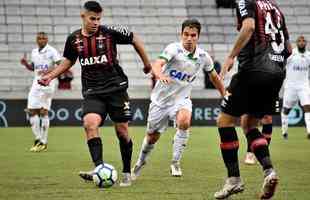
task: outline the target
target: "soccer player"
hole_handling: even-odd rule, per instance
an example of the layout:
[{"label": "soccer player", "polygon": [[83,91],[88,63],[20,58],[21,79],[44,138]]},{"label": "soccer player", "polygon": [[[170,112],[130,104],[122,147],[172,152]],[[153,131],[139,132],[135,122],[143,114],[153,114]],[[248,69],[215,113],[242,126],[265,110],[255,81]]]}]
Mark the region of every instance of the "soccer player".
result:
[{"label": "soccer player", "polygon": [[307,134],[307,138],[310,139],[310,94],[309,79],[308,74],[309,76],[310,58],[310,52],[306,50],[307,42],[304,36],[299,36],[296,41],[297,47],[293,51],[292,55],[288,59],[286,67],[287,72],[286,73],[286,77],[284,86],[283,107],[281,115],[282,125],[282,134],[284,139],[288,139],[288,115],[292,107],[299,101],[303,108],[304,112],[304,117],[306,126]]},{"label": "soccer player", "polygon": [[[82,92],[84,99],[82,103],[83,115],[83,124],[86,134],[87,143],[93,163],[97,166],[104,164],[103,158],[102,141],[99,135],[99,128],[103,123],[108,113],[114,123],[116,134],[119,140],[120,150],[123,163],[123,177],[119,186],[131,186],[131,180],[130,169],[131,171],[132,141],[128,133],[128,122],[131,118],[129,98],[127,93],[128,83],[128,79],[121,68],[117,59],[117,44],[132,44],[144,63],[144,72],[147,73],[151,70],[151,65],[145,51],[143,43],[136,34],[121,26],[110,26],[100,25],[102,13],[102,7],[97,1],[87,1],[84,5],[81,13],[82,23],[82,28],[75,31],[71,34],[67,38],[64,50],[64,59],[60,66],[40,79],[42,85],[48,85],[51,80],[55,78],[68,69],[79,59],[82,70]],[[80,176],[86,180],[92,180],[92,171],[87,172],[80,172]]]},{"label": "soccer player", "polygon": [[52,98],[56,88],[57,81],[55,80],[50,83],[49,86],[45,87],[38,84],[38,80],[41,78],[42,74],[50,71],[56,67],[61,62],[61,58],[57,50],[48,44],[48,35],[44,32],[38,32],[36,36],[36,40],[38,47],[32,50],[31,57],[31,63],[28,62],[25,56],[20,60],[21,64],[25,66],[28,70],[34,71],[34,77],[33,81],[32,86],[28,95],[28,100],[26,112],[29,114],[29,119],[34,137],[35,138],[33,146],[30,149],[31,152],[38,152],[47,150],[48,134],[48,129],[50,124],[50,120],[48,114],[51,107]]},{"label": "soccer player", "polygon": [[147,128],[138,159],[132,171],[132,178],[135,179],[140,175],[142,167],[146,164],[146,160],[154,146],[162,134],[167,128],[169,120],[174,120],[177,130],[173,140],[173,152],[171,166],[171,176],[182,176],[180,161],[190,135],[190,126],[192,110],[192,103],[190,97],[193,82],[199,72],[203,69],[209,72],[210,79],[223,97],[225,91],[224,86],[217,73],[214,69],[213,62],[209,54],[197,45],[201,28],[201,24],[195,19],[188,19],[182,23],[181,41],[169,44],[160,55],[152,66],[152,71],[157,81],[155,86],[151,94],[151,102],[149,108]]},{"label": "soccer player", "polygon": [[240,0],[237,7],[238,29],[240,32],[233,47],[228,56],[225,60],[223,68],[230,69],[234,63],[234,59],[238,56],[239,64],[238,71],[234,78],[230,84],[230,92],[224,98],[221,104],[221,112],[218,119],[218,129],[220,137],[220,146],[224,162],[228,172],[228,176],[223,187],[213,195],[217,199],[225,199],[231,195],[244,191],[244,185],[240,175],[238,160],[238,154],[239,142],[235,128],[237,120],[240,116],[244,115],[244,123],[247,128],[246,133],[246,137],[252,151],[261,165],[264,173],[264,179],[262,187],[261,199],[270,199],[274,194],[278,181],[278,177],[271,161],[267,141],[257,127],[259,120],[265,115],[270,115],[274,113],[276,101],[285,76],[285,62],[291,51],[288,32],[286,26],[284,16],[275,2],[270,0]]}]

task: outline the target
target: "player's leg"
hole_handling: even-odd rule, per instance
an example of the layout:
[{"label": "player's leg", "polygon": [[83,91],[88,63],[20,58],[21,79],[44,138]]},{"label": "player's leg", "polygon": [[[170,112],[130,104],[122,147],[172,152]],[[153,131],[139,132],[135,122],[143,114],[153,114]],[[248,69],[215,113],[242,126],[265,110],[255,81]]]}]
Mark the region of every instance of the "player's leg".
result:
[{"label": "player's leg", "polygon": [[40,126],[40,110],[38,109],[26,109],[27,112],[29,116],[29,120],[34,137],[34,142],[31,148],[30,147],[30,151],[35,152],[37,148],[37,146],[40,142],[41,137]]},{"label": "player's leg", "polygon": [[262,133],[263,135],[266,139],[268,143],[269,146],[271,142],[272,133],[273,129],[272,115],[266,115],[261,119],[262,129]]},{"label": "player's leg", "polygon": [[309,87],[305,87],[305,88],[299,90],[298,95],[300,102],[301,106],[302,105],[304,113],[304,118],[306,126],[307,134],[307,138],[310,139],[310,89]]},{"label": "player's leg", "polygon": [[228,176],[222,189],[215,193],[214,196],[217,199],[224,199],[228,197],[233,194],[235,194],[244,191],[244,185],[240,177],[240,173],[238,161],[238,155],[239,143],[236,130],[235,131],[236,118],[228,114],[222,112],[219,116],[218,121],[218,129],[221,141],[220,146],[223,160],[225,164],[227,171]]},{"label": "player's leg", "polygon": [[[250,146],[247,142],[247,151],[244,161],[245,164],[252,165],[256,164],[256,161],[255,156],[253,152],[251,152]],[[240,122],[241,126],[242,129],[244,134],[246,134],[246,132],[248,129],[247,124],[245,120],[246,120],[245,116],[244,114],[241,118]]]},{"label": "player's leg", "polygon": [[48,110],[43,108],[41,108],[40,111],[41,125],[40,130],[41,136],[41,140],[37,146],[36,151],[38,152],[42,151],[46,151],[47,150],[48,136],[48,131],[50,123],[50,122],[48,114]]},{"label": "player's leg", "polygon": [[132,155],[133,147],[132,149],[133,144],[131,138],[129,137],[128,130],[128,122],[119,123],[121,122],[117,123],[115,123],[115,129],[117,136],[119,140],[119,143],[121,155],[122,159],[123,167],[122,173],[123,171],[123,179],[121,183],[120,182],[120,186],[130,186],[131,184],[131,177],[130,173],[131,169],[131,163]]},{"label": "player's leg", "polygon": [[[97,97],[91,97],[89,96],[84,99],[82,104],[83,116],[83,126],[86,134],[86,138],[91,158],[95,166],[97,166],[103,164],[103,146],[102,141],[99,134],[99,126],[104,123],[103,122],[106,116],[106,110],[105,103],[100,99],[95,98]],[[92,180],[92,175],[93,171],[80,171],[79,174],[80,177],[85,180],[90,181]]]},{"label": "player's leg", "polygon": [[164,132],[168,126],[168,108],[164,109],[158,106],[153,103],[151,103],[149,108],[146,133],[147,133],[143,140],[137,161],[132,171],[132,177],[134,181],[138,176],[140,176],[142,168],[146,164],[147,160],[155,146],[155,143],[159,140],[160,136],[160,134]]},{"label": "player's leg", "polygon": [[220,147],[222,155],[223,160],[225,164],[227,171],[227,177],[225,183],[221,189],[214,194],[215,199],[224,199],[234,194],[244,191],[244,185],[241,179],[240,174],[238,158],[239,140],[235,128],[237,117],[240,117],[244,112],[247,105],[247,101],[246,90],[247,84],[242,83],[241,74],[237,73],[233,77],[229,87],[230,94],[224,97],[221,103],[221,112],[218,118],[217,125],[220,138]]},{"label": "player's leg", "polygon": [[285,88],[284,90],[282,111],[281,112],[282,132],[282,135],[284,139],[288,139],[288,116],[291,109],[297,102],[297,93],[295,89],[293,88]]},{"label": "player's leg", "polygon": [[189,109],[184,107],[177,111],[176,118],[177,131],[176,132],[173,141],[173,149],[172,162],[170,168],[172,177],[173,176],[179,177],[182,176],[182,172],[181,168],[180,163],[182,156],[183,153],[187,145],[189,138],[190,134],[189,130],[191,121],[191,103]]}]

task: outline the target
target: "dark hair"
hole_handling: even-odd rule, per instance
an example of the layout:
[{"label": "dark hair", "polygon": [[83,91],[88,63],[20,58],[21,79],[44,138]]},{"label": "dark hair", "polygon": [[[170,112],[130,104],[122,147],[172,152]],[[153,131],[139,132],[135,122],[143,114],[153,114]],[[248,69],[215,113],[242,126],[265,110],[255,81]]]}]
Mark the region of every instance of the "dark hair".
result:
[{"label": "dark hair", "polygon": [[198,35],[200,34],[201,26],[200,22],[196,19],[189,19],[185,20],[182,24],[182,34],[183,32],[185,28],[185,27],[196,28],[198,29]]},{"label": "dark hair", "polygon": [[84,6],[82,7],[88,11],[92,11],[93,12],[98,13],[102,12],[102,8],[100,4],[98,2],[94,1],[89,1],[85,2]]},{"label": "dark hair", "polygon": [[47,33],[42,31],[41,32],[37,32],[37,35],[43,35],[47,37]]}]

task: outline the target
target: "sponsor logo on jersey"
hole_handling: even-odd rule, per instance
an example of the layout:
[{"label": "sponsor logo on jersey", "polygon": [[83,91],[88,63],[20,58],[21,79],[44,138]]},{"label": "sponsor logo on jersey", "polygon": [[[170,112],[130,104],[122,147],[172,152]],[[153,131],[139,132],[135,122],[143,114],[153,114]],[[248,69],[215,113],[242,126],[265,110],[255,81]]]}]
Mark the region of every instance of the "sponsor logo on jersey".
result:
[{"label": "sponsor logo on jersey", "polygon": [[193,80],[197,77],[193,76],[192,76],[184,72],[179,71],[175,70],[171,70],[169,73],[170,77],[175,78],[173,79],[178,79],[178,80],[190,82],[195,81]]},{"label": "sponsor logo on jersey", "polygon": [[240,0],[238,6],[239,4],[239,8],[241,16],[243,17],[247,15],[248,15],[248,13],[246,9],[246,5],[245,0]]},{"label": "sponsor logo on jersey", "polygon": [[85,58],[81,58],[80,61],[81,66],[85,66],[92,65],[96,64],[107,63],[107,59],[106,55],[100,55],[102,56],[97,56]]}]

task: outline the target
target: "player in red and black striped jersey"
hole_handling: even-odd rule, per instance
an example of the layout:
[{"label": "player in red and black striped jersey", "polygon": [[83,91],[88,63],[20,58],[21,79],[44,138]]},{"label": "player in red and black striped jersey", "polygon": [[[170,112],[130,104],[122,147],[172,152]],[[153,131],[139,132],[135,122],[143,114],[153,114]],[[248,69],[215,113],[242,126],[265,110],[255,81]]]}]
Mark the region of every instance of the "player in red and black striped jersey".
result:
[{"label": "player in red and black striped jersey", "polygon": [[[143,72],[148,73],[152,69],[142,41],[137,36],[126,28],[121,26],[108,26],[100,25],[102,10],[100,4],[94,1],[87,1],[84,5],[81,15],[83,24],[81,29],[75,31],[69,35],[66,42],[63,56],[64,60],[60,66],[40,79],[40,84],[47,85],[53,79],[68,69],[79,59],[82,70],[82,91],[84,99],[82,104],[83,114],[83,123],[90,153],[95,166],[103,165],[102,146],[102,142],[98,132],[99,125],[103,124],[108,113],[114,123],[116,132],[119,140],[120,148],[123,164],[123,179],[120,185],[125,186],[131,185],[131,176],[130,176],[132,149],[132,142],[128,134],[128,122],[131,118],[129,99],[127,92],[128,84],[128,79],[121,68],[117,59],[117,44],[129,44],[133,45],[136,51],[141,58],[144,64]],[[80,176],[86,180],[92,180],[92,171],[88,172],[80,172]]]},{"label": "player in red and black striped jersey", "polygon": [[221,142],[221,148],[222,156],[228,172],[228,177],[222,189],[214,194],[215,198],[219,199],[223,199],[233,194],[244,191],[244,185],[241,179],[238,162],[238,153],[239,143],[235,127],[237,119],[243,115],[243,126],[247,127],[246,134],[247,140],[252,151],[263,168],[265,176],[262,189],[261,199],[270,199],[273,195],[275,191],[278,179],[270,158],[267,140],[257,128],[259,120],[265,115],[274,114],[279,92],[285,76],[285,71],[284,67],[287,59],[291,52],[291,47],[289,41],[289,37],[285,22],[284,16],[274,0],[239,0],[237,8],[238,28],[239,34],[233,47],[223,65],[221,74],[223,78],[225,74],[232,66],[235,58],[238,57],[239,64],[238,73],[234,75],[228,91],[221,104],[222,111],[219,116],[218,121],[218,126]]}]

